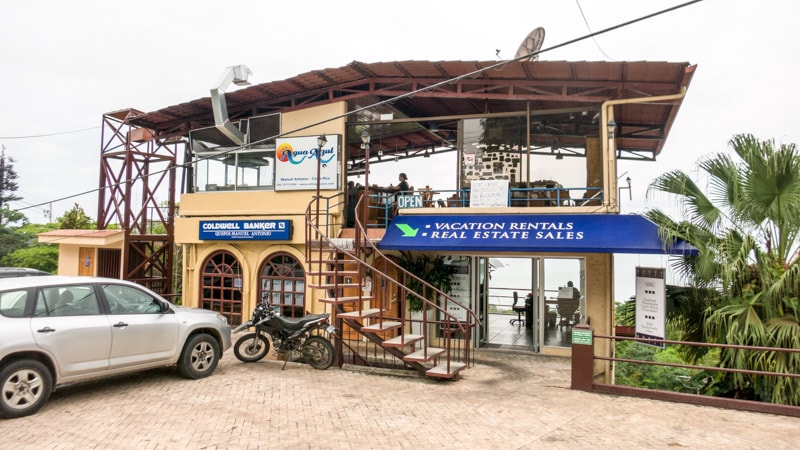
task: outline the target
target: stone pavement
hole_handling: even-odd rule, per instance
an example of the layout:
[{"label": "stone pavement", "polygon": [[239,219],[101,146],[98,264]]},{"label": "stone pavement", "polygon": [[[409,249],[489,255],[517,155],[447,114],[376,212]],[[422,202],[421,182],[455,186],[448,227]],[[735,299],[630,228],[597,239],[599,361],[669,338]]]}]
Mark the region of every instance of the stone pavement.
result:
[{"label": "stone pavement", "polygon": [[193,381],[180,378],[174,370],[164,369],[58,389],[38,415],[0,422],[0,448],[5,449],[368,449],[378,448],[409,449],[621,448],[652,449],[664,448],[787,449],[800,447],[800,420],[789,417],[573,391],[569,389],[569,359],[483,349],[476,355],[477,365],[465,371],[459,381],[390,376],[335,368],[319,372],[303,364],[291,363],[281,372],[282,361],[268,360],[251,364],[240,363],[229,350],[212,377]]}]

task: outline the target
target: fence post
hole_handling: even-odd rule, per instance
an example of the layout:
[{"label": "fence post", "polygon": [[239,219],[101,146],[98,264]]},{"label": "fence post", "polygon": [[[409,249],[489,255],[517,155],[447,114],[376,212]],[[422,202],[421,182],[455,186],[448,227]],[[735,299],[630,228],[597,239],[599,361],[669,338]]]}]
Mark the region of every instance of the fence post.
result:
[{"label": "fence post", "polygon": [[573,326],[572,335],[571,378],[571,389],[577,390],[592,391],[593,375],[593,332],[591,327],[587,324],[577,324]]}]

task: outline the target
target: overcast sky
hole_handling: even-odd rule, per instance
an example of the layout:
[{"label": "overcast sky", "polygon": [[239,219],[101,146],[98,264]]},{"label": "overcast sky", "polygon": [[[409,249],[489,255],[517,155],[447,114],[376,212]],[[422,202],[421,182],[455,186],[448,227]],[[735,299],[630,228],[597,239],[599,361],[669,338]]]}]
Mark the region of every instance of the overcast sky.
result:
[{"label": "overcast sky", "polygon": [[[544,49],[684,2],[680,1],[600,0],[499,1],[475,3],[459,1],[349,2],[301,1],[296,2],[173,0],[124,2],[108,1],[31,0],[0,3],[0,79],[3,95],[0,104],[0,143],[15,161],[22,201],[14,203],[33,222],[45,222],[51,206],[54,219],[77,203],[96,218],[97,198],[95,193],[62,199],[98,188],[102,114],[128,108],[148,111],[209,96],[211,88],[227,66],[243,64],[251,68],[253,84],[279,80],[314,70],[343,66],[353,61],[372,62],[410,60],[498,60],[512,58],[523,38],[535,27],[545,28]],[[800,121],[793,105],[800,105],[800,91],[794,85],[800,57],[797,27],[800,2],[781,0],[708,0],[571,45],[541,54],[541,60],[594,61],[661,61],[697,63],[698,68],[658,162],[620,162],[619,173],[629,172],[633,185],[633,201],[623,194],[622,205],[624,213],[639,212],[668,200],[645,197],[646,186],[659,174],[677,168],[691,171],[700,156],[728,149],[727,142],[734,134],[746,132],[782,143],[800,143]],[[633,295],[619,290],[629,289],[632,265],[666,266],[665,257],[618,256],[618,298]],[[395,167],[376,173],[370,181],[386,184],[397,181]],[[418,168],[408,175],[419,185],[437,177]]]}]

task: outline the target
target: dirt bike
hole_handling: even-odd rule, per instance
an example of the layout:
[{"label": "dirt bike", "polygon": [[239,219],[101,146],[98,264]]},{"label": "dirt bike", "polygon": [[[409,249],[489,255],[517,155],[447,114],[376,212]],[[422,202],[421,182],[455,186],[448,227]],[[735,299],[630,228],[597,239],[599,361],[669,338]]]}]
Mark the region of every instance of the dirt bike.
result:
[{"label": "dirt bike", "polygon": [[232,333],[239,333],[254,326],[255,331],[244,335],[234,344],[234,353],[237,359],[246,363],[259,361],[269,353],[272,344],[277,352],[286,354],[283,370],[292,352],[297,352],[301,354],[304,361],[315,369],[323,370],[329,368],[333,364],[335,356],[334,348],[330,341],[325,335],[335,336],[336,328],[328,323],[330,314],[314,314],[295,319],[282,317],[267,301],[258,304],[254,310],[251,319],[235,328]]}]

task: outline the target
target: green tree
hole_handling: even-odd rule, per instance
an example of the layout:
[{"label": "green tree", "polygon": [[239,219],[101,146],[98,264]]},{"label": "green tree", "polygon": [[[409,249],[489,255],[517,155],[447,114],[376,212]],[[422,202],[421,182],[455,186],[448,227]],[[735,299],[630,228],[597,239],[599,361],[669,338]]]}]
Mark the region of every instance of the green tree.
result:
[{"label": "green tree", "polygon": [[96,222],[91,219],[79,205],[75,203],[72,209],[66,212],[62,216],[57,219],[59,229],[92,229],[96,228]]},{"label": "green tree", "polygon": [[[773,140],[761,141],[750,135],[736,135],[729,143],[735,155],[719,153],[701,160],[699,167],[707,178],[707,186],[698,185],[688,174],[678,170],[663,174],[651,184],[649,189],[675,195],[678,199],[683,220],[675,221],[659,209],[648,211],[645,215],[659,225],[664,240],[682,238],[699,249],[698,255],[677,260],[673,266],[697,288],[714,288],[720,296],[707,291],[696,300],[707,302],[702,330],[708,341],[730,344],[786,348],[796,348],[800,345],[799,302],[800,267],[797,263],[798,237],[800,230],[800,157],[794,144],[777,146]],[[729,373],[722,382],[731,386],[737,395],[749,394],[758,399],[785,404],[800,405],[800,380]],[[720,363],[723,367],[787,373],[800,373],[800,354],[727,350],[720,353]]]},{"label": "green tree", "polygon": [[12,267],[28,267],[37,269],[52,273],[57,272],[58,256],[58,246],[51,244],[38,244],[38,234],[55,229],[55,224],[27,224],[22,226],[14,228],[4,228],[3,230],[8,231],[14,238],[16,245],[13,250],[0,256],[0,265]]}]

